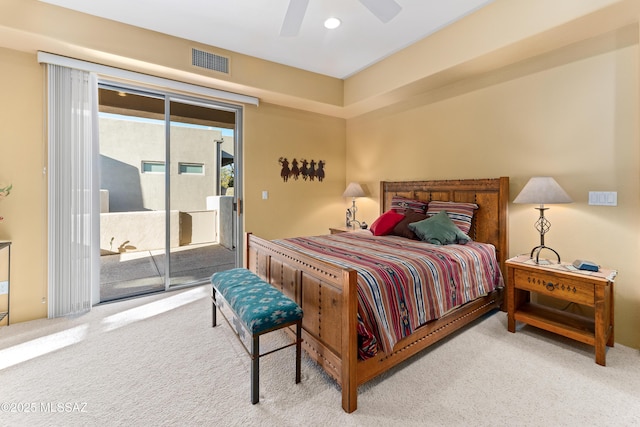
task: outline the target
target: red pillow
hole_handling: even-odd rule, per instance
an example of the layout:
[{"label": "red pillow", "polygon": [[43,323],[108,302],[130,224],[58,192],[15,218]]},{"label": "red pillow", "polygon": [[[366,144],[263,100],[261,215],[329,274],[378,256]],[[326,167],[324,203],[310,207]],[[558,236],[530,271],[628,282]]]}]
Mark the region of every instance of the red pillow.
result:
[{"label": "red pillow", "polygon": [[404,218],[404,215],[396,212],[392,210],[389,210],[376,219],[370,228],[372,233],[377,236],[386,235],[391,233],[396,225]]}]

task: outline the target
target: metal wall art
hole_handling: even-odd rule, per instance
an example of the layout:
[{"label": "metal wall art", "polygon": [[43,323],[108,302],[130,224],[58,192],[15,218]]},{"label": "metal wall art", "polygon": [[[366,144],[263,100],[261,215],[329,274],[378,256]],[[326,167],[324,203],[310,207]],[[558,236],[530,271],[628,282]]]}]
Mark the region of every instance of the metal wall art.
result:
[{"label": "metal wall art", "polygon": [[286,157],[280,157],[278,160],[281,166],[281,170],[280,175],[285,183],[291,178],[298,180],[301,176],[304,181],[313,181],[317,179],[321,183],[326,175],[324,169],[326,162],[322,160],[315,161],[313,159],[309,161],[302,159],[298,160],[294,157],[290,163]]}]

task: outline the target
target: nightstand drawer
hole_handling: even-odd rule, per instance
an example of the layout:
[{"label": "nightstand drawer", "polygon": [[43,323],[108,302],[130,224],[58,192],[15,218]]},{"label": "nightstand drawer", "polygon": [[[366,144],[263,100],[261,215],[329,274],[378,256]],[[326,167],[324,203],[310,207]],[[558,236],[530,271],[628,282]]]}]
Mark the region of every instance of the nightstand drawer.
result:
[{"label": "nightstand drawer", "polygon": [[594,306],[594,284],[579,280],[574,280],[566,276],[560,277],[550,274],[546,274],[542,272],[532,272],[524,270],[514,270],[514,282],[515,288],[531,291],[541,294],[589,306]]}]

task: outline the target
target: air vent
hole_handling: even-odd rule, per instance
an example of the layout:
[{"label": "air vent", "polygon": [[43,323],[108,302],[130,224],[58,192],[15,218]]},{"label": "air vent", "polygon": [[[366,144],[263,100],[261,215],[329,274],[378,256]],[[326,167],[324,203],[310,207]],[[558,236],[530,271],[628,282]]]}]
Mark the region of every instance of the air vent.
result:
[{"label": "air vent", "polygon": [[227,74],[229,73],[229,58],[215,54],[203,51],[193,48],[192,51],[192,65],[214,71],[221,72]]}]

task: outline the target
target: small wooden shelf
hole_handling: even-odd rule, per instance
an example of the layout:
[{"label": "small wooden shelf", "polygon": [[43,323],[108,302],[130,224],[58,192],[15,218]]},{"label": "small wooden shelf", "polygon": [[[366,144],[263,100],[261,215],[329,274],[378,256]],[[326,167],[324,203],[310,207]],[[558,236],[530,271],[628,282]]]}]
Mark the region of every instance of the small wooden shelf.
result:
[{"label": "small wooden shelf", "polygon": [[528,303],[522,305],[514,314],[515,320],[520,321],[539,328],[591,345],[595,345],[595,323],[593,319],[556,309],[532,303]]}]

